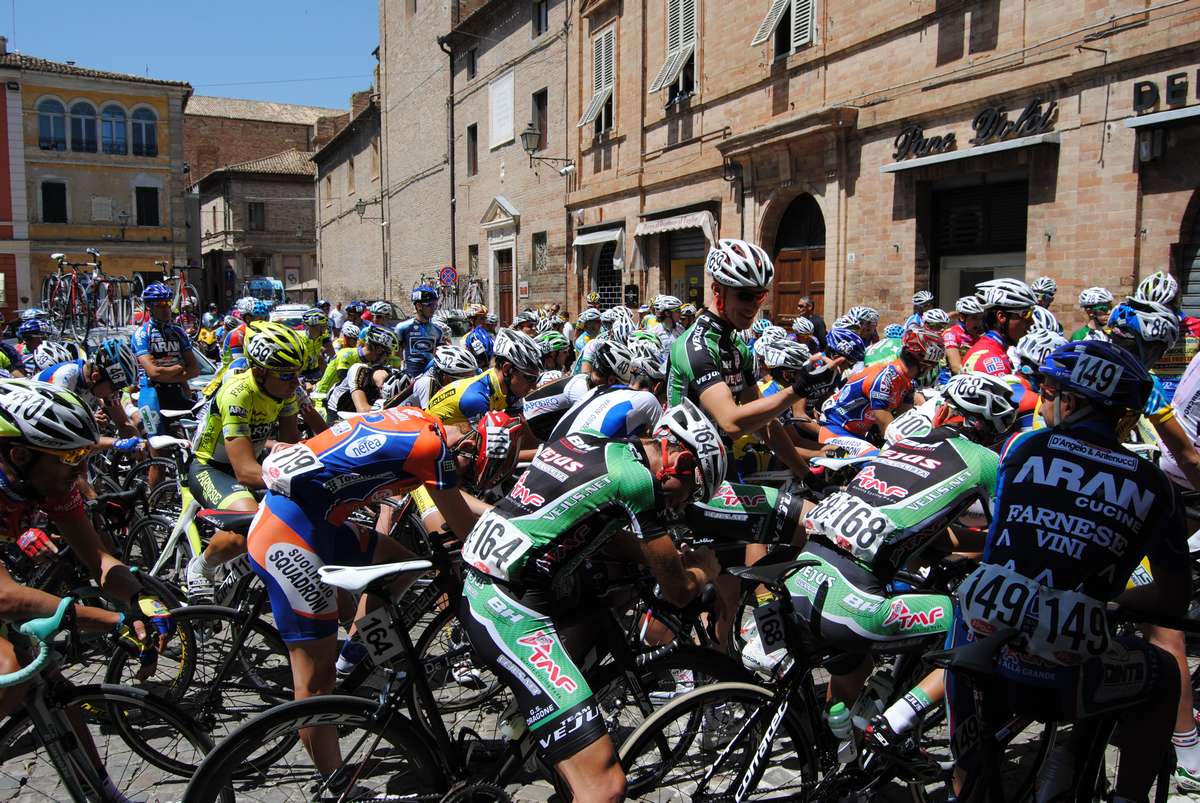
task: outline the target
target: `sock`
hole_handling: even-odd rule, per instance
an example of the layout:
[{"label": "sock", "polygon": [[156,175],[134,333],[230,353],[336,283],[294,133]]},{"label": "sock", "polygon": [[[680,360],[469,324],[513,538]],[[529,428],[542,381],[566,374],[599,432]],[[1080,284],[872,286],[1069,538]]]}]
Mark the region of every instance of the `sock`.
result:
[{"label": "sock", "polygon": [[1185,732],[1173,732],[1172,741],[1177,759],[1177,764],[1193,775],[1200,774],[1200,739],[1194,726]]},{"label": "sock", "polygon": [[897,735],[907,732],[921,715],[932,706],[931,699],[917,686],[888,708],[883,715],[892,729]]},{"label": "sock", "polygon": [[217,569],[221,564],[221,562],[211,563],[207,557],[203,552],[200,557],[199,564],[201,571],[205,576],[210,578],[214,576]]}]

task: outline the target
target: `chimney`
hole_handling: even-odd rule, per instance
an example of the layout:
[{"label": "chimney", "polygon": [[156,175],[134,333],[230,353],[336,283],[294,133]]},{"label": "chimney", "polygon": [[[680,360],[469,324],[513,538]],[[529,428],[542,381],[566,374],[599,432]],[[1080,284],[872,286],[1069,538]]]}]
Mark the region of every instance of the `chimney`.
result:
[{"label": "chimney", "polygon": [[351,118],[357,117],[368,105],[372,94],[371,89],[352,93],[351,98],[351,109],[350,114]]},{"label": "chimney", "polygon": [[6,55],[8,51],[7,48],[7,37],[3,36],[0,36],[0,55]]}]

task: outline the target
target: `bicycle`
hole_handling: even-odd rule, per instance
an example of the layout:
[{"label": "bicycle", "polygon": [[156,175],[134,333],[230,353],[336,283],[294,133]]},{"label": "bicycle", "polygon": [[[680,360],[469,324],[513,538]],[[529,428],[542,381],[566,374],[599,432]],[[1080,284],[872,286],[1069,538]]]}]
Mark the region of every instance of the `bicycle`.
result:
[{"label": "bicycle", "polygon": [[196,287],[187,281],[187,269],[172,265],[169,260],[156,260],[155,265],[161,269],[163,275],[161,281],[171,289],[173,294],[171,308],[176,323],[190,333],[194,332],[200,321],[195,311],[199,309],[199,299]]},{"label": "bicycle", "polygon": [[50,314],[61,333],[66,336],[72,336],[81,342],[85,342],[92,325],[92,308],[88,297],[89,281],[87,274],[81,274],[80,269],[94,267],[94,263],[75,263],[68,261],[65,253],[55,253],[50,256],[57,264],[57,272],[46,277],[43,282],[43,306]]}]

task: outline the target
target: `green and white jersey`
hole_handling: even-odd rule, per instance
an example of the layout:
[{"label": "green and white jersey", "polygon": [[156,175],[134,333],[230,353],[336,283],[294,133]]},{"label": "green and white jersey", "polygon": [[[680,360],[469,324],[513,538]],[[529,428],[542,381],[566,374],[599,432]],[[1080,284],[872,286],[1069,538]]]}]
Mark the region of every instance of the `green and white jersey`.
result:
[{"label": "green and white jersey", "polygon": [[669,352],[667,400],[668,406],[678,405],[685,397],[698,405],[700,393],[717,382],[726,382],[736,400],[745,387],[755,387],[752,356],[748,347],[731,325],[708,310],[699,315],[695,323],[674,341]]},{"label": "green and white jersey", "polygon": [[479,520],[469,534],[461,552],[466,563],[480,573],[523,590],[544,589],[565,593],[571,586],[571,574],[623,528],[640,538],[656,537],[666,531],[657,523],[656,484],[639,442],[611,440],[579,432],[544,445],[509,494]]}]

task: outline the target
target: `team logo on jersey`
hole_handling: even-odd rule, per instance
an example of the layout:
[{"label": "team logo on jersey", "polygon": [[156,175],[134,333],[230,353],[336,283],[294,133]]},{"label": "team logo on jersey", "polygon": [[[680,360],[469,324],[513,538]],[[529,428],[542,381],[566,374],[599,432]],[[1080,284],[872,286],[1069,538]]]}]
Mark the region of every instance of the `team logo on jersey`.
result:
[{"label": "team logo on jersey", "polygon": [[560,667],[550,654],[550,649],[555,642],[553,637],[548,635],[542,630],[538,630],[536,633],[518,638],[517,643],[530,648],[530,655],[526,657],[530,664],[547,676],[555,687],[572,694],[577,688],[576,682],[565,675]]},{"label": "team logo on jersey", "polygon": [[720,503],[727,507],[743,506],[746,507],[755,507],[765,502],[766,498],[765,494],[743,495],[737,494],[729,483],[723,483],[714,496],[712,500]]},{"label": "team logo on jersey", "polygon": [[982,362],[984,372],[990,374],[999,374],[1006,373],[1007,371],[1003,358],[994,356],[985,358]]},{"label": "team logo on jersey", "polygon": [[517,481],[509,496],[519,501],[526,506],[536,507],[544,504],[545,499],[542,495],[531,492],[524,484],[523,479],[528,474],[524,474]]},{"label": "team logo on jersey", "polygon": [[579,470],[583,465],[580,461],[572,459],[571,457],[559,453],[548,447],[543,447],[538,454],[536,459],[538,462],[556,466],[569,473],[573,473]]},{"label": "team logo on jersey", "polygon": [[908,496],[909,491],[904,487],[897,485],[891,485],[876,477],[875,466],[869,465],[860,471],[856,478],[856,483],[861,489],[873,491],[883,496],[902,499]]},{"label": "team logo on jersey", "polygon": [[927,611],[912,611],[902,599],[894,600],[887,616],[882,623],[884,627],[897,624],[900,631],[907,631],[920,626],[931,626],[945,617],[945,608],[941,606],[931,608]]},{"label": "team logo on jersey", "polygon": [[386,441],[386,437],[381,434],[371,434],[359,438],[353,441],[345,447],[345,452],[352,457],[359,458],[369,455],[377,451],[385,445]]}]

